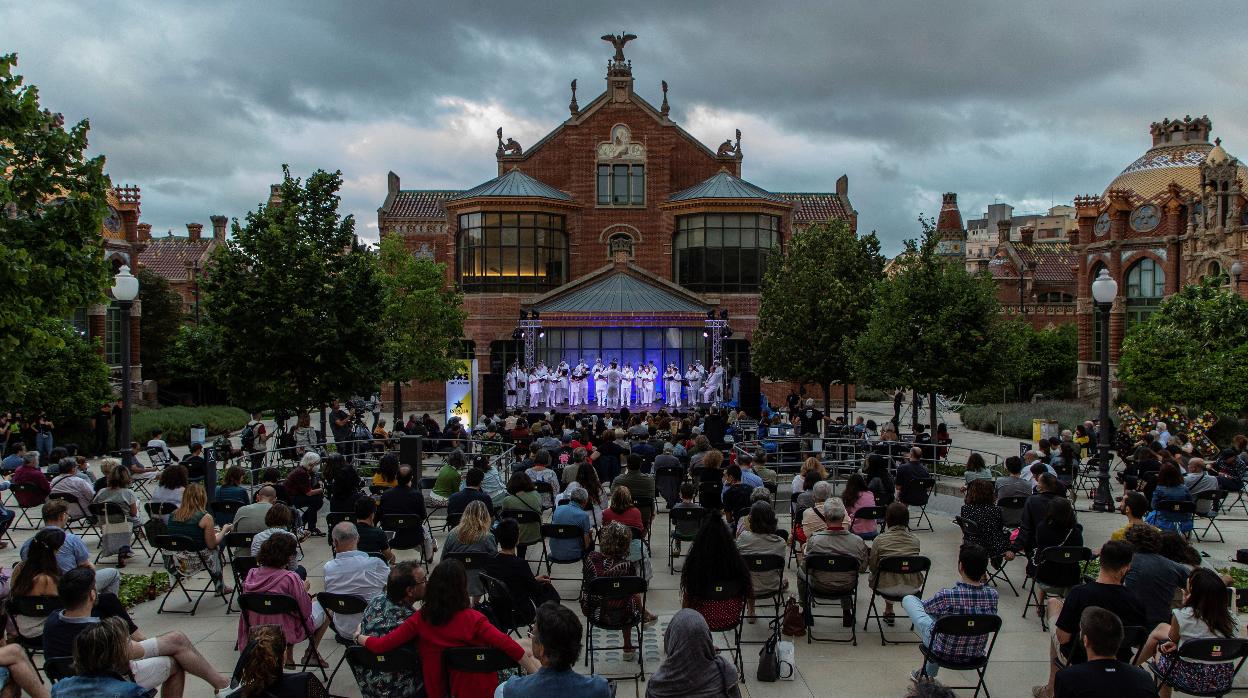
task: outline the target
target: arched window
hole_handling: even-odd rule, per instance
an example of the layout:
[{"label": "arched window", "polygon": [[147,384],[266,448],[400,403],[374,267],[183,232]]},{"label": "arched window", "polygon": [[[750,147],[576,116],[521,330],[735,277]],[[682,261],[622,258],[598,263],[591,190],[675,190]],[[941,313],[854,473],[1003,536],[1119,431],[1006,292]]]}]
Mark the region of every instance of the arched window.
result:
[{"label": "arched window", "polygon": [[458,260],[458,282],[465,292],[536,292],[556,288],[566,281],[568,247],[564,216],[532,212],[499,213],[489,212],[459,215]]},{"label": "arched window", "polygon": [[1224,285],[1228,284],[1230,281],[1229,273],[1225,272],[1221,266],[1219,261],[1215,260],[1209,262],[1205,274],[1201,276],[1202,281],[1211,278],[1216,279],[1219,284]]},{"label": "arched window", "polygon": [[760,214],[716,214],[684,215],[677,218],[677,229],[674,237],[673,276],[676,282],[691,290],[701,292],[755,292],[759,290],[769,256],[780,246],[779,217]]},{"label": "arched window", "polygon": [[1144,258],[1132,266],[1128,271],[1126,278],[1126,297],[1127,311],[1126,322],[1128,328],[1137,323],[1146,321],[1149,315],[1158,310],[1164,297],[1165,275],[1160,266],[1151,258]]}]

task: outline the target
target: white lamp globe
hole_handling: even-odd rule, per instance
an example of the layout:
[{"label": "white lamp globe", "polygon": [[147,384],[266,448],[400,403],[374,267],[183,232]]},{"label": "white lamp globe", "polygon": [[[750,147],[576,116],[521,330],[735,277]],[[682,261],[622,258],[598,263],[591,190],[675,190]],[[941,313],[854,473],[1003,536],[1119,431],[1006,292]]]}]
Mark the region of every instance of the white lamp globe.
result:
[{"label": "white lamp globe", "polygon": [[130,269],[128,265],[122,265],[115,276],[112,291],[113,296],[117,301],[126,302],[136,300],[139,290],[139,282],[137,278],[131,274]]},{"label": "white lamp globe", "polygon": [[1095,301],[1099,304],[1105,304],[1112,303],[1117,294],[1118,286],[1117,282],[1110,276],[1108,270],[1102,269],[1092,284],[1092,294]]}]

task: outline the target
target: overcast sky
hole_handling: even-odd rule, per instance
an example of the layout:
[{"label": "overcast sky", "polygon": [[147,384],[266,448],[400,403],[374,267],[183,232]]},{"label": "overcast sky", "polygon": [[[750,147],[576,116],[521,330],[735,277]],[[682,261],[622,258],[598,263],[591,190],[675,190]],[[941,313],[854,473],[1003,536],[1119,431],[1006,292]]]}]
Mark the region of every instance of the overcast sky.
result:
[{"label": "overcast sky", "polygon": [[569,80],[578,78],[582,106],[601,91],[611,47],[597,37],[623,30],[639,35],[627,48],[640,95],[658,105],[662,78],[669,82],[672,117],[711,148],[742,129],[745,178],[772,191],[830,191],[845,172],[862,231],[877,230],[890,254],[917,231],[916,216],[936,214],[943,191],[957,191],[964,216],[976,216],[995,200],[1029,212],[1096,192],[1148,147],[1150,121],[1207,113],[1231,154],[1248,156],[1248,6],[1243,2],[906,2],[626,2],[609,8],[575,0],[536,3],[430,2],[35,2],[0,0],[0,52],[18,52],[18,72],[41,89],[43,104],[72,120],[91,118],[91,149],[106,155],[112,181],[143,187],[143,219],[159,234],[220,213],[237,218],[263,200],[285,162],[300,176],[320,167],[344,171],[343,208],[356,216],[359,235],[376,239],[376,207],[384,200],[386,171],[399,172],[404,188],[466,188],[493,177],[497,126],[527,147],[567,117]]}]

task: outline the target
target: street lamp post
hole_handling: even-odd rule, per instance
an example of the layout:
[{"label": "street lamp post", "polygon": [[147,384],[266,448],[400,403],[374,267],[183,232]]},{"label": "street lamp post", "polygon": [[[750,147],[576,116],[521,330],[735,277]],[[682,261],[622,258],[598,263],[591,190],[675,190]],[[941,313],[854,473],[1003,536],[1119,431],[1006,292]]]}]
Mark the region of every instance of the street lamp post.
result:
[{"label": "street lamp post", "polygon": [[1092,295],[1099,314],[1100,330],[1100,395],[1098,441],[1098,486],[1093,504],[1093,510],[1105,512],[1113,511],[1109,477],[1111,436],[1109,425],[1109,390],[1110,386],[1109,365],[1109,351],[1110,311],[1118,290],[1117,282],[1109,275],[1108,270],[1102,269],[1097,278],[1092,284]]},{"label": "street lamp post", "polygon": [[139,291],[139,280],[131,274],[129,265],[122,265],[115,276],[111,293],[119,306],[123,320],[120,342],[122,366],[122,408],[120,433],[121,443],[117,444],[122,453],[123,464],[127,466],[132,465],[132,453],[130,448],[131,432],[131,334],[132,324],[131,309]]},{"label": "street lamp post", "polygon": [[1241,276],[1243,272],[1243,264],[1237,260],[1231,265],[1231,271],[1234,281],[1234,288],[1237,294],[1239,288]]}]

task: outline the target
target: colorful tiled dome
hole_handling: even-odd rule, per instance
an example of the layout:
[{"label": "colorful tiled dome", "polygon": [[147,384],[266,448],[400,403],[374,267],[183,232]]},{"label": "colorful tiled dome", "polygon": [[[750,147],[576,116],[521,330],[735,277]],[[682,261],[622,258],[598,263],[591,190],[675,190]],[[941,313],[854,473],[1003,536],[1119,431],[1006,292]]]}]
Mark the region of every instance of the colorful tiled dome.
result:
[{"label": "colorful tiled dome", "polygon": [[[1199,194],[1201,178],[1200,168],[1213,151],[1215,157],[1227,157],[1220,145],[1208,141],[1211,124],[1207,117],[1189,119],[1152,123],[1153,146],[1125,169],[1111,182],[1106,191],[1117,189],[1131,191],[1133,201],[1140,203],[1157,199],[1167,192],[1172,181],[1191,194]],[[1241,164],[1239,168],[1242,178],[1248,183],[1248,168]]]}]

